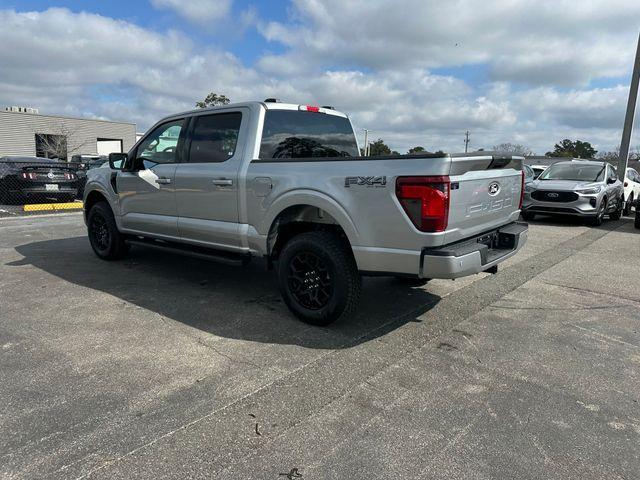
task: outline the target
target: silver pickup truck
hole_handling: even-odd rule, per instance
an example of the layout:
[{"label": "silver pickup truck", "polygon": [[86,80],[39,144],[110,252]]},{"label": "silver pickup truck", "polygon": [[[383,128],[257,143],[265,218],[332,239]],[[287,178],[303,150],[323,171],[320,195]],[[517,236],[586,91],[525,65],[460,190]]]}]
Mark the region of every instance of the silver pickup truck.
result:
[{"label": "silver pickup truck", "polygon": [[268,101],[250,102],[185,112],[162,119],[126,154],[110,154],[108,165],[88,171],[84,197],[85,220],[91,245],[98,257],[107,260],[122,258],[134,244],[242,266],[255,257],[265,258],[267,266],[276,270],[281,295],[292,312],[304,321],[321,326],[354,312],[359,300],[362,275],[386,275],[416,284],[435,278],[456,278],[484,271],[495,272],[498,264],[516,253],[527,240],[527,224],[518,223],[523,193],[522,158],[483,152],[469,155],[429,154],[376,157],[361,157],[349,117],[331,108]]}]

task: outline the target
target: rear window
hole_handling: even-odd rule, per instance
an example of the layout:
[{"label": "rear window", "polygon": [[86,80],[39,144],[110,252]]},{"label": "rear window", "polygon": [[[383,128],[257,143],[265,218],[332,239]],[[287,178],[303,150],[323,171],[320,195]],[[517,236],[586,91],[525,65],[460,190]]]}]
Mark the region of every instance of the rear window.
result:
[{"label": "rear window", "polygon": [[355,136],[348,118],[328,114],[302,111],[274,110],[268,110],[266,113],[260,150],[259,159],[282,158],[336,157],[345,156],[358,156],[358,150]]}]

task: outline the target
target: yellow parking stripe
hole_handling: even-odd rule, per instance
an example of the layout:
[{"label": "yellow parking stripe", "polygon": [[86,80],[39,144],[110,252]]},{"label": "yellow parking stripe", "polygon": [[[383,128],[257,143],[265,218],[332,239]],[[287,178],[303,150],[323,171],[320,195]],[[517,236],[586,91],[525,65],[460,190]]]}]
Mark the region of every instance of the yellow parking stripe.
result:
[{"label": "yellow parking stripe", "polygon": [[24,212],[43,211],[71,210],[79,209],[83,208],[83,202],[72,202],[70,203],[57,203],[35,204],[27,204],[23,206]]}]

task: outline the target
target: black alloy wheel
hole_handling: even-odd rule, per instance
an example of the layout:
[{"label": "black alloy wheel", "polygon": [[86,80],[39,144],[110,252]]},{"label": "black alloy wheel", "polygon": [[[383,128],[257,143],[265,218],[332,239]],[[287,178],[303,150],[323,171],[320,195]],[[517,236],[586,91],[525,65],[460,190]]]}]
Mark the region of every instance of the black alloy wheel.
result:
[{"label": "black alloy wheel", "polygon": [[317,310],[326,306],[332,295],[334,286],[332,279],[327,266],[323,259],[314,253],[309,251],[302,251],[293,257],[290,262],[287,281],[292,295],[302,306],[311,310]]},{"label": "black alloy wheel", "polygon": [[354,312],[358,304],[361,290],[361,278],[350,247],[347,240],[336,232],[328,231],[310,231],[294,236],[284,246],[277,259],[277,268],[279,288],[284,301],[293,314],[303,321],[313,325],[326,325],[344,316],[348,316]]},{"label": "black alloy wheel", "polygon": [[114,260],[124,257],[129,250],[129,246],[125,243],[123,235],[118,231],[114,216],[107,202],[98,202],[90,208],[87,218],[88,237],[92,248],[98,257],[105,260]]}]

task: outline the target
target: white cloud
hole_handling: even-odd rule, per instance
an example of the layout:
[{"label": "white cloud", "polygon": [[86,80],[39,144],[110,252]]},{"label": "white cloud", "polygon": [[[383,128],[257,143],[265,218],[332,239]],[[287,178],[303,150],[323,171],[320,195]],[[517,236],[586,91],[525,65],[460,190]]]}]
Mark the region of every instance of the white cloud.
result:
[{"label": "white cloud", "polygon": [[232,0],[151,0],[151,3],[155,8],[162,9],[172,10],[178,15],[193,23],[204,25],[214,21],[223,19],[228,16],[232,4]]},{"label": "white cloud", "polygon": [[345,1],[341,0],[295,0],[290,23],[262,22],[259,29],[267,40],[284,44],[291,49],[287,55],[302,56],[316,64],[360,65],[375,70],[423,67],[433,68],[485,63],[489,65],[493,79],[504,79],[536,84],[586,85],[592,78],[621,75],[628,72],[637,36],[637,20],[640,16],[640,2],[625,0],[596,0],[577,2],[573,0],[524,0],[494,1],[461,0],[453,2],[434,0],[404,0],[400,2],[380,0]]},{"label": "white cloud", "polygon": [[[0,9],[0,66],[0,105],[15,104],[38,107],[44,112],[135,121],[142,130],[166,114],[190,108],[211,90],[239,101],[276,97],[295,102],[329,104],[350,114],[356,127],[371,129],[373,138],[381,138],[400,152],[418,144],[433,150],[461,151],[465,129],[470,129],[473,149],[509,141],[525,144],[542,154],[565,136],[590,141],[599,149],[611,149],[618,143],[627,92],[626,87],[592,88],[584,85],[589,75],[615,75],[628,72],[631,56],[625,43],[632,35],[622,29],[618,36],[609,26],[612,16],[603,15],[598,35],[585,35],[575,24],[578,20],[588,28],[600,2],[589,2],[589,8],[576,7],[562,32],[556,32],[556,25],[534,24],[549,13],[537,12],[516,0],[511,17],[501,3],[487,4],[478,21],[464,12],[465,0],[460,1],[462,12],[453,17],[454,9],[407,1],[406,9],[386,7],[380,2],[366,1],[359,10],[349,2],[297,0],[291,13],[296,25],[260,22],[255,10],[247,10],[240,22],[245,25],[258,24],[266,36],[286,44],[285,54],[265,54],[252,65],[245,65],[231,54],[213,46],[197,45],[183,33],[172,31],[160,32],[103,16],[60,9],[23,13]],[[452,76],[433,73],[436,66],[462,66],[487,61],[491,77],[480,86]],[[602,37],[618,49],[624,43],[626,51],[612,56]],[[515,85],[512,80],[526,73],[532,86]],[[577,49],[591,42],[593,50]],[[521,17],[531,14],[530,25]],[[539,64],[554,65],[540,71]],[[573,62],[569,72],[563,62]],[[626,6],[628,16],[635,6]],[[363,16],[355,19],[352,9]]]}]

